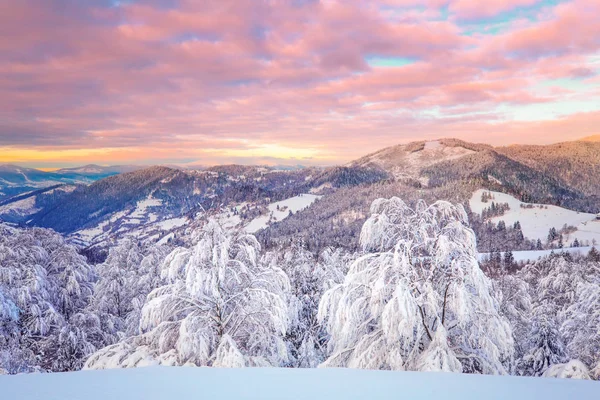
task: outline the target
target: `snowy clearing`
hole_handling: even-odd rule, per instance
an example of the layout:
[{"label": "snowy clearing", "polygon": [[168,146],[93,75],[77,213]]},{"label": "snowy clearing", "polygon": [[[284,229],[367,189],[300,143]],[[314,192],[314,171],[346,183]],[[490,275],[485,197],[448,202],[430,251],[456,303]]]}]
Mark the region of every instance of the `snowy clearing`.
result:
[{"label": "snowy clearing", "polygon": [[[508,203],[510,208],[504,215],[489,220],[496,223],[503,219],[507,224],[514,224],[516,220],[520,222],[524,236],[529,239],[534,240],[540,239],[545,243],[549,230],[554,227],[559,231],[565,224],[575,226],[578,230],[564,236],[565,243],[570,244],[576,237],[582,244],[587,242],[591,244],[593,240],[600,242],[600,220],[597,220],[595,214],[582,213],[553,205],[535,204],[528,205],[508,194],[480,189],[475,192],[470,200],[470,207],[473,212],[479,214],[486,208],[490,207],[492,202],[499,203]],[[481,202],[481,198],[484,191],[492,194],[493,198],[486,203]]]},{"label": "snowy clearing", "polygon": [[269,214],[255,218],[245,227],[245,231],[249,233],[254,233],[267,227],[270,220],[277,222],[281,221],[288,217],[290,212],[295,213],[309,207],[313,202],[322,197],[322,196],[311,194],[303,194],[281,201],[269,204],[268,208]]},{"label": "snowy clearing", "polygon": [[[570,248],[567,248],[551,250],[542,250],[520,251],[513,251],[514,262],[521,262],[534,261],[539,259],[539,258],[548,256],[552,254],[552,253],[557,254],[564,252],[574,255],[582,255],[584,256],[588,254],[592,247],[574,247]],[[489,257],[489,253],[480,253],[478,256],[479,261],[483,260],[487,257]]]},{"label": "snowy clearing", "polygon": [[150,207],[157,207],[162,205],[163,203],[161,199],[154,199],[151,194],[147,199],[138,202],[136,208],[130,215],[131,218],[142,218],[146,216],[147,210]]},{"label": "snowy clearing", "polygon": [[154,224],[159,227],[163,230],[169,230],[175,228],[180,227],[186,224],[187,223],[187,219],[183,217],[179,217],[181,218],[177,218],[167,219]]},{"label": "snowy clearing", "polygon": [[36,201],[36,196],[32,196],[21,200],[17,201],[0,207],[0,215],[5,214],[13,213],[17,215],[29,215],[35,213],[41,209],[35,207]]},{"label": "snowy clearing", "polygon": [[146,368],[65,373],[0,376],[3,398],[25,400],[53,399],[68,400],[110,400],[215,399],[240,400],[246,399],[277,400],[293,399],[310,400],[325,399],[329,400],[426,399],[466,400],[471,399],[529,399],[560,400],[571,399],[586,400],[597,399],[600,391],[600,382],[549,378],[528,378],[439,373],[396,372],[341,369],[286,369],[264,368],[230,369],[181,367],[151,367]]}]

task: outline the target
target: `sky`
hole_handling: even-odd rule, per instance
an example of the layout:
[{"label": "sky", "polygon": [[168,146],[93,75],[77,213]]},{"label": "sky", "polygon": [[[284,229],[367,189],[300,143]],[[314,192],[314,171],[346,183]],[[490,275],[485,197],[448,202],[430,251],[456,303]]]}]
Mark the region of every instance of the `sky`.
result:
[{"label": "sky", "polygon": [[0,0],[0,162],[35,167],[54,168],[87,164],[183,164],[206,165],[229,163],[281,165],[327,165],[343,163],[388,146],[412,141],[451,137],[497,145],[518,143],[547,144],[600,134],[600,0],[209,0],[18,0]]}]

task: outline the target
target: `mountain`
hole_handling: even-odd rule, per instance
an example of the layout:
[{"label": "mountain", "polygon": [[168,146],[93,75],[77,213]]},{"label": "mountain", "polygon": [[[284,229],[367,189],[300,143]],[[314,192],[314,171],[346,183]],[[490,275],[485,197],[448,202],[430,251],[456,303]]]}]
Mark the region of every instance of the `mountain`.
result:
[{"label": "mountain", "polygon": [[579,141],[586,142],[600,142],[600,135],[595,135],[591,136],[585,137],[579,140]]},{"label": "mountain", "polygon": [[59,184],[35,190],[16,195],[4,200],[0,200],[0,221],[8,222],[18,224],[26,223],[32,216],[45,208],[51,208],[62,201],[65,197],[77,188],[77,185]]},{"label": "mountain", "polygon": [[[549,146],[509,146],[500,148],[453,139],[440,139],[399,145],[383,149],[342,166],[285,171],[262,166],[223,165],[197,170],[154,167],[127,172],[128,167],[101,167],[93,165],[54,172],[65,180],[86,175],[87,179],[110,173],[122,173],[99,180],[89,185],[80,185],[67,192],[50,191],[52,197],[37,192],[35,202],[30,198],[19,198],[11,210],[0,211],[0,218],[29,225],[52,228],[85,245],[99,244],[126,236],[134,236],[141,240],[162,241],[179,237],[178,233],[199,225],[210,215],[232,229],[252,229],[264,246],[271,247],[301,239],[314,251],[333,245],[356,249],[358,245],[358,235],[374,199],[381,197],[399,196],[411,204],[422,198],[431,203],[440,199],[466,204],[477,189],[485,189],[510,194],[521,201],[556,205],[583,212],[599,212],[600,208],[594,185],[600,177],[595,142],[578,142]],[[570,167],[579,172],[571,178]]]},{"label": "mountain", "polygon": [[101,166],[93,164],[83,166],[71,168],[63,168],[53,172],[56,174],[66,176],[74,175],[75,176],[82,176],[94,178],[101,177],[105,177],[123,173],[131,172],[146,168],[138,165],[128,165],[106,166]]},{"label": "mountain", "polygon": [[427,142],[416,142],[387,148],[354,161],[351,165],[376,166],[392,174],[396,180],[422,187],[435,187],[465,180],[477,180],[481,187],[508,192],[526,201],[564,205],[581,211],[592,212],[600,212],[600,143],[579,141],[545,146],[516,145],[496,148],[488,145],[470,143],[455,139],[441,139]]},{"label": "mountain", "polygon": [[0,165],[0,201],[5,200],[17,195],[61,184],[88,184],[107,177],[142,168],[138,166],[121,166],[103,167],[95,165],[91,165],[75,168],[70,168],[49,172],[12,165]]},{"label": "mountain", "polygon": [[[285,171],[271,167],[257,166],[223,165],[200,170],[184,170],[158,166],[124,173],[99,180],[89,185],[80,185],[56,202],[45,201],[45,206],[38,206],[32,194],[13,203],[13,209],[6,209],[4,214],[0,211],[0,217],[7,221],[53,229],[84,245],[105,246],[111,241],[127,236],[135,236],[138,240],[163,241],[173,239],[177,232],[192,228],[209,216],[213,216],[229,227],[251,231],[260,230],[303,210],[322,196],[343,187],[367,186],[390,179],[389,174],[380,168],[351,166],[324,168],[308,168]],[[96,166],[87,166],[77,170],[60,171],[61,173],[96,174],[101,173]]]},{"label": "mountain", "polygon": [[351,166],[376,167],[386,171],[398,180],[416,180],[425,184],[427,183],[425,177],[421,174],[422,169],[441,162],[456,160],[483,150],[490,149],[491,146],[469,143],[454,139],[439,139],[441,140],[415,142],[389,147],[374,153],[370,154],[350,163]]},{"label": "mountain", "polygon": [[[600,211],[600,198],[595,194],[600,188],[600,150],[596,143],[576,142],[547,146],[515,146],[495,148],[489,145],[470,143],[455,139],[442,139],[428,142],[423,141],[389,147],[349,163],[349,168],[371,168],[389,177],[361,185],[333,188],[321,200],[302,212],[270,226],[257,234],[264,246],[276,247],[294,240],[300,240],[317,253],[327,246],[339,246],[354,250],[358,249],[358,239],[361,228],[367,217],[372,201],[378,198],[398,196],[411,205],[420,198],[430,202],[441,200],[467,204],[476,190],[485,189],[509,194],[523,202],[556,205],[581,212],[596,213]],[[324,172],[331,175],[335,169]]]},{"label": "mountain", "polygon": [[82,244],[91,244],[135,233],[136,237],[156,240],[182,226],[191,224],[198,214],[214,213],[233,205],[244,203],[246,207],[242,214],[250,220],[258,215],[271,202],[293,197],[301,193],[301,187],[305,185],[311,170],[303,170],[287,172],[270,170],[262,167],[222,166],[203,171],[174,169],[158,166],[112,176],[98,181],[88,186],[80,186],[59,202],[40,209],[30,218],[28,225],[50,228],[78,239]]},{"label": "mountain", "polygon": [[[600,140],[583,140],[581,141],[567,142],[544,146],[519,145],[497,148],[498,152],[514,160],[549,176],[553,177],[563,185],[571,187],[581,192],[587,196],[600,196]],[[595,138],[600,139],[600,135]]]}]

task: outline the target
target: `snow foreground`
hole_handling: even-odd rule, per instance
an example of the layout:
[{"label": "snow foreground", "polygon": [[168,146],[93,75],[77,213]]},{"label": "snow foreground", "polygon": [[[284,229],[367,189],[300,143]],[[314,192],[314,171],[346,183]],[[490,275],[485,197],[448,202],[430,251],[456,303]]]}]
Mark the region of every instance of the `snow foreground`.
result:
[{"label": "snow foreground", "polygon": [[172,367],[150,367],[145,368],[46,374],[27,374],[12,376],[0,376],[2,398],[20,400],[36,400],[44,398],[66,400],[106,400],[220,399],[229,400],[258,399],[263,400],[307,399],[311,400],[386,399],[409,399],[413,400],[438,399],[452,400],[485,399],[542,399],[546,400],[561,399],[597,399],[600,392],[600,382],[565,379],[504,377],[460,374],[377,371],[342,369],[287,369],[265,368],[231,369]]}]

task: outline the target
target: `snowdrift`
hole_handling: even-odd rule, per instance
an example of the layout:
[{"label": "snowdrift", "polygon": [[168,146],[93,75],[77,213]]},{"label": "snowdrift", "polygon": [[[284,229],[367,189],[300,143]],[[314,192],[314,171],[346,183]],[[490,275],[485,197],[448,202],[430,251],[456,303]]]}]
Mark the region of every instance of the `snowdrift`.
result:
[{"label": "snowdrift", "polygon": [[547,400],[560,399],[597,400],[600,395],[600,382],[549,378],[528,378],[439,373],[396,372],[341,369],[285,369],[265,368],[229,369],[178,367],[150,367],[146,368],[47,374],[29,374],[13,376],[0,376],[0,386],[3,399],[22,400],[56,399],[65,400],[146,400],[207,399],[240,400],[249,399],[272,400],[300,399],[304,400],[397,399],[425,400],[434,399],[455,400],[482,399],[493,400],[542,399]]}]

